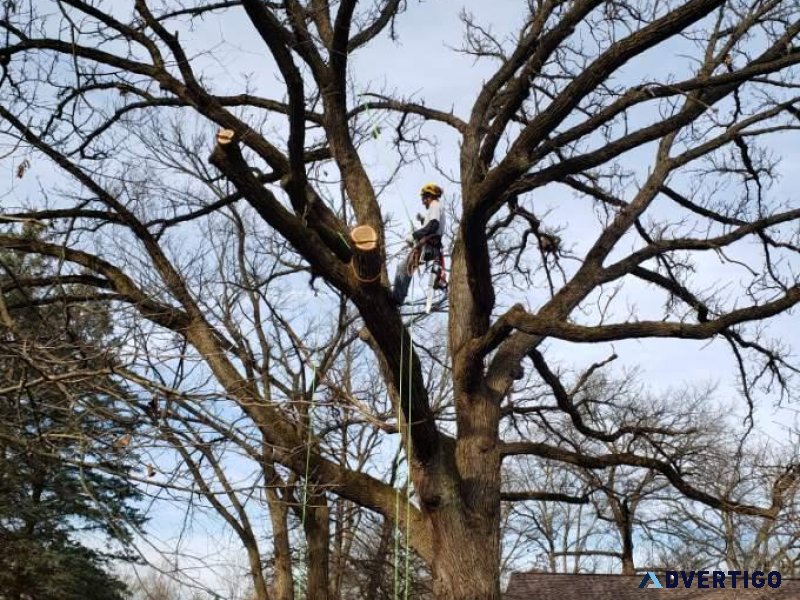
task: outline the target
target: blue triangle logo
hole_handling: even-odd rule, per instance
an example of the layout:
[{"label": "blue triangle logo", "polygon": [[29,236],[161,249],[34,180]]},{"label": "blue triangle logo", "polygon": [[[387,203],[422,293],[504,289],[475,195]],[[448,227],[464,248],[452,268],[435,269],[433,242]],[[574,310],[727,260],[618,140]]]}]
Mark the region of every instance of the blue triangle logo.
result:
[{"label": "blue triangle logo", "polygon": [[647,572],[644,576],[642,580],[639,585],[640,589],[644,588],[653,589],[662,589],[663,587],[658,578],[654,572]]}]

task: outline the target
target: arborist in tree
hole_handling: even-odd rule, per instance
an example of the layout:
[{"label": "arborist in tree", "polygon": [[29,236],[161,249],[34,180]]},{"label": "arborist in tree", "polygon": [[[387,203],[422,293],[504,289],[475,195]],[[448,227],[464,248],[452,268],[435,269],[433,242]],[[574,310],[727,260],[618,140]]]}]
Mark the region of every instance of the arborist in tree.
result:
[{"label": "arborist in tree", "polygon": [[406,297],[412,277],[421,261],[432,262],[431,282],[429,289],[427,310],[430,311],[433,289],[439,289],[446,292],[447,286],[442,249],[442,237],[445,225],[440,199],[443,193],[442,188],[435,184],[429,183],[422,187],[420,193],[426,212],[425,216],[417,215],[422,223],[422,227],[414,231],[406,238],[406,242],[411,246],[411,250],[395,274],[393,293],[393,299],[398,306],[402,305]]}]

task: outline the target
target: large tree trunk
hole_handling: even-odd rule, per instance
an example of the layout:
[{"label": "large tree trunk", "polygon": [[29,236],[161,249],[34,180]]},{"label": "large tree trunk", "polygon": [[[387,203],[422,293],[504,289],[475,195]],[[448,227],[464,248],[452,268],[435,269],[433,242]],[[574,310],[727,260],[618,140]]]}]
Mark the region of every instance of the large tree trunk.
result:
[{"label": "large tree trunk", "polygon": [[474,293],[470,286],[482,278],[490,279],[485,245],[480,245],[471,257],[467,255],[462,232],[455,244],[452,260],[451,306],[459,306],[459,311],[451,311],[449,321],[449,343],[453,361],[453,383],[456,408],[457,434],[452,454],[453,464],[445,467],[451,474],[454,489],[451,497],[440,493],[440,504],[432,510],[426,506],[423,496],[423,510],[429,513],[433,532],[434,557],[432,562],[434,597],[438,600],[500,600],[500,507],[501,459],[499,448],[500,399],[486,379],[482,360],[477,360],[468,349],[470,343],[483,334],[488,323],[484,316],[495,301],[490,287],[479,285]]},{"label": "large tree trunk", "polygon": [[433,567],[433,591],[435,600],[500,600],[499,568],[500,558],[500,541],[499,528],[493,526],[489,519],[479,520],[474,518],[469,522],[461,516],[455,515],[453,519],[448,518],[436,528],[441,537],[437,537]]},{"label": "large tree trunk", "polygon": [[499,407],[488,393],[467,394],[456,385],[458,436],[455,447],[453,467],[457,474],[454,487],[439,492],[436,506],[427,505],[423,496],[423,508],[428,513],[433,531],[434,555],[432,564],[434,597],[438,600],[500,600],[499,570],[500,560],[500,457],[498,446]]},{"label": "large tree trunk", "polygon": [[309,492],[303,526],[307,545],[307,571],[308,575],[307,588],[307,600],[327,600],[329,596],[329,548],[330,526],[330,512],[324,492]]},{"label": "large tree trunk", "polygon": [[294,585],[292,571],[291,549],[288,528],[288,503],[280,496],[275,488],[267,488],[270,517],[272,525],[274,554],[274,576],[272,584],[273,600],[294,600]]}]

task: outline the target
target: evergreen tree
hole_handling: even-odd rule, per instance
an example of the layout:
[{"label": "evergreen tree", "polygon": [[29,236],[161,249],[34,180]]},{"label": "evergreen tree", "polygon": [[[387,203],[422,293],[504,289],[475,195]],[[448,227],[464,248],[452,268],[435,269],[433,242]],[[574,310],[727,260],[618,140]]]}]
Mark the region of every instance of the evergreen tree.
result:
[{"label": "evergreen tree", "polygon": [[108,306],[70,301],[80,295],[80,287],[62,284],[44,265],[8,254],[0,256],[0,449],[0,573],[0,600],[64,600],[73,599],[114,600],[124,597],[125,585],[107,570],[109,559],[131,557],[87,546],[87,538],[129,543],[132,531],[143,522],[134,504],[139,494],[125,477],[133,458],[119,441],[130,435],[131,426],[115,404],[119,392],[104,371],[101,357],[91,349],[108,334]]}]

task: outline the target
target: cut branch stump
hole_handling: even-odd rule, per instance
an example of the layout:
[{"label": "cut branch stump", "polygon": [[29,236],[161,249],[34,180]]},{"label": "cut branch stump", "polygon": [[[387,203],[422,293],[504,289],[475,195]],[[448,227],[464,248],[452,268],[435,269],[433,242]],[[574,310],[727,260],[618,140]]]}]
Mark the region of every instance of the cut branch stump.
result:
[{"label": "cut branch stump", "polygon": [[353,256],[351,264],[354,272],[358,280],[363,283],[375,283],[380,279],[381,271],[381,259],[378,235],[372,227],[367,225],[356,226],[351,232],[350,236],[353,248]]}]

